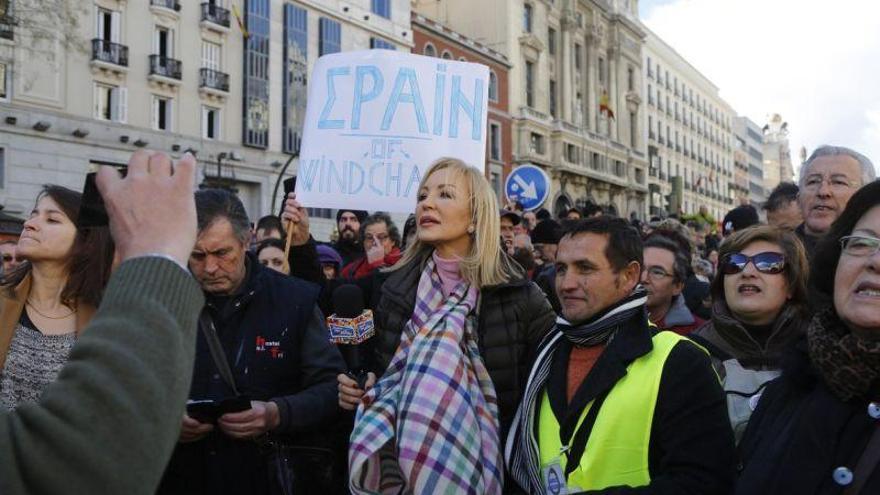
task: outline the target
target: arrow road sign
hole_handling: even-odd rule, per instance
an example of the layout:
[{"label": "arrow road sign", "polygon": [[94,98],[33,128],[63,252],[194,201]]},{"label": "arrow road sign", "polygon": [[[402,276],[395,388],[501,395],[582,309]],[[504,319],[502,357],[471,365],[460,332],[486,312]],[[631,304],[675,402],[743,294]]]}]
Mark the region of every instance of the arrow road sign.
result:
[{"label": "arrow road sign", "polygon": [[508,199],[512,201],[519,201],[527,211],[537,209],[546,201],[549,191],[549,179],[545,172],[539,167],[532,165],[521,165],[512,171],[508,177],[505,184],[505,193]]}]

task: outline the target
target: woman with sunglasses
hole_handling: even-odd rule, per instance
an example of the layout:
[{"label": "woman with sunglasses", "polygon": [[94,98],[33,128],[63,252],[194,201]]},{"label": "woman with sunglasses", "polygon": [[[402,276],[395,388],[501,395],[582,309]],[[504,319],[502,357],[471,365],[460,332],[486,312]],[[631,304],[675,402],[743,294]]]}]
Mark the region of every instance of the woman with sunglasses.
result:
[{"label": "woman with sunglasses", "polygon": [[690,335],[693,339],[708,349],[712,356],[713,363],[723,383],[727,398],[729,415],[737,441],[742,437],[754,406],[766,383],[779,375],[781,354],[803,332],[807,319],[807,302],[806,283],[808,275],[808,266],[803,245],[793,233],[769,226],[757,226],[739,231],[728,237],[720,247],[718,272],[711,285],[713,303],[711,320]]},{"label": "woman with sunglasses", "polygon": [[737,488],[737,494],[880,494],[880,181],[874,181],[856,192],[817,248],[813,258],[811,283],[834,302],[830,307],[819,309],[806,328],[806,336],[796,343],[785,360],[782,376],[768,386],[760,401],[741,444],[743,469]]}]

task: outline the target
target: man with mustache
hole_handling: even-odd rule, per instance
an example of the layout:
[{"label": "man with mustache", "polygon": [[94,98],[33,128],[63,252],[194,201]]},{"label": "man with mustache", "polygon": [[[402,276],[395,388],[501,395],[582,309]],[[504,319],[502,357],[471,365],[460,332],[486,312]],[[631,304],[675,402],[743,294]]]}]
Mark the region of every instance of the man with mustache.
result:
[{"label": "man with mustache", "polygon": [[851,149],[839,146],[823,145],[816,149],[802,166],[800,173],[798,201],[804,221],[795,231],[806,247],[808,258],[811,259],[818,240],[827,232],[843,210],[851,197],[859,188],[875,179],[876,172],[872,163],[867,157]]},{"label": "man with mustache", "polygon": [[345,266],[358,259],[364,256],[364,250],[361,243],[360,234],[361,223],[365,220],[368,215],[367,211],[359,210],[342,209],[337,211],[336,219],[337,223],[338,238],[336,242],[329,244],[341,256],[343,261],[342,266]]}]

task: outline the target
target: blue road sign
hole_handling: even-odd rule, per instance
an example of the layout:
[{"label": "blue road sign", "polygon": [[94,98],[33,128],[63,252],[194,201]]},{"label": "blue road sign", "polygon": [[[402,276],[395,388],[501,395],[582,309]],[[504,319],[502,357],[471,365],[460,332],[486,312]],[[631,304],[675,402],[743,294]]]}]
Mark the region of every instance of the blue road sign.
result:
[{"label": "blue road sign", "polygon": [[521,165],[512,171],[507,178],[505,185],[505,194],[510,201],[519,201],[527,211],[538,209],[546,201],[549,191],[549,179],[545,172],[539,167],[532,165]]}]

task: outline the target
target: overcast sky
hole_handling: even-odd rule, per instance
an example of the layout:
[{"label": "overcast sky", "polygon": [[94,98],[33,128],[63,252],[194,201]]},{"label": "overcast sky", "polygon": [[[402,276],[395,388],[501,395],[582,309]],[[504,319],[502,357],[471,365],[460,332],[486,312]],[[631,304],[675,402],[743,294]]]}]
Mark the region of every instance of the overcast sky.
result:
[{"label": "overcast sky", "polygon": [[771,113],[780,113],[789,124],[791,153],[796,173],[799,165],[799,151],[802,145],[809,151],[824,143],[844,145],[866,153],[880,172],[880,0],[870,0],[640,0],[641,16],[646,25],[675,49],[720,88],[720,95],[741,115],[747,116],[763,127]]}]

